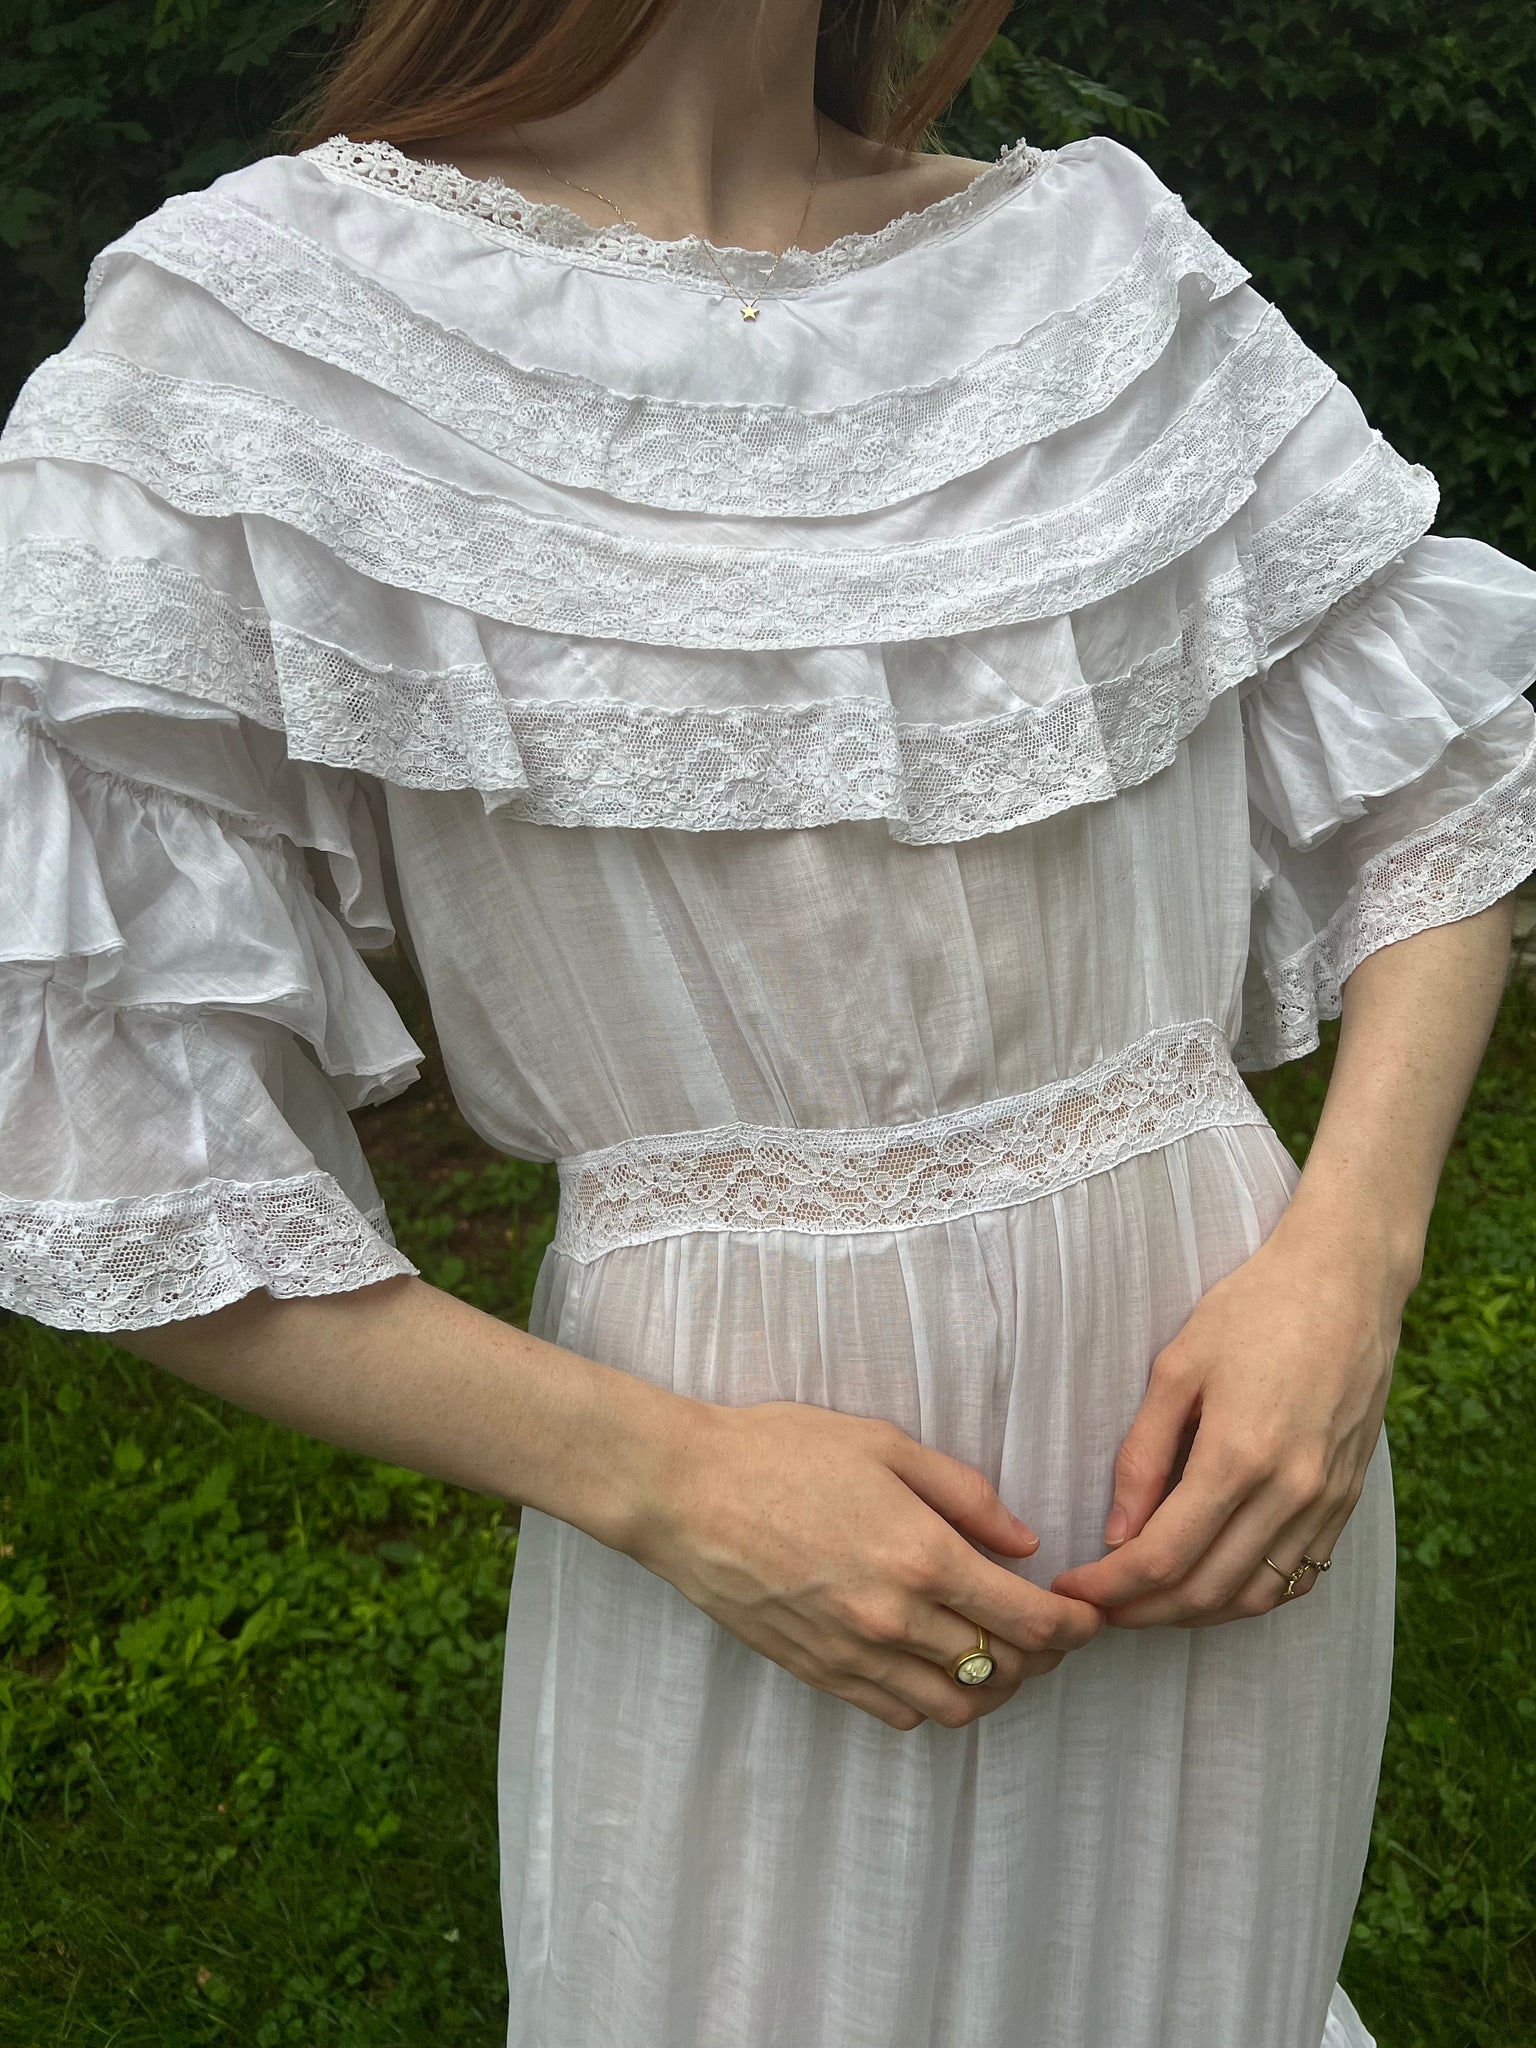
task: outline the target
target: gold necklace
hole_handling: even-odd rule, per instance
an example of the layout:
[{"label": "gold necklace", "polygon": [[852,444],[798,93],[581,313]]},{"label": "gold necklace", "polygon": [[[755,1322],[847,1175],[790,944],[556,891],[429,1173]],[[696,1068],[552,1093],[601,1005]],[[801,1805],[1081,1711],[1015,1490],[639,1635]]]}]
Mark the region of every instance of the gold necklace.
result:
[{"label": "gold necklace", "polygon": [[[728,289],[741,306],[743,322],[755,322],[759,316],[759,298],[772,279],[788,248],[795,246],[804,228],[817,187],[821,149],[821,131],[818,117],[816,157],[805,207],[791,242],[777,254],[750,301],[743,297],[719,262],[710,243],[702,238],[695,238]],[[549,176],[573,189],[594,197],[613,210],[621,223],[645,237],[645,230],[618,207],[616,203],[596,189],[565,177],[546,163],[521,135],[515,124],[509,124],[519,144]]]}]

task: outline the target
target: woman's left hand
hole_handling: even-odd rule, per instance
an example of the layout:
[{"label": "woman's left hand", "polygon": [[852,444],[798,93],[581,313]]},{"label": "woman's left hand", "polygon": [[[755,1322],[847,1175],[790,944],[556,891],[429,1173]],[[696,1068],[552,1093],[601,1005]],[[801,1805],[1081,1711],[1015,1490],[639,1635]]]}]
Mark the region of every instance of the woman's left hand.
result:
[{"label": "woman's left hand", "polygon": [[[1305,1556],[1326,1560],[1356,1504],[1378,1439],[1410,1283],[1387,1261],[1304,1232],[1294,1239],[1282,1224],[1249,1259],[1206,1291],[1180,1331],[1155,1359],[1145,1397],[1116,1461],[1114,1501],[1104,1534],[1111,1554],[1056,1576],[1053,1591],[1098,1605],[1114,1627],[1202,1625],[1264,1614],[1285,1597],[1286,1581],[1265,1559],[1291,1572]],[[1321,1574],[1310,1570],[1298,1581],[1294,1598],[1312,1590]]]}]

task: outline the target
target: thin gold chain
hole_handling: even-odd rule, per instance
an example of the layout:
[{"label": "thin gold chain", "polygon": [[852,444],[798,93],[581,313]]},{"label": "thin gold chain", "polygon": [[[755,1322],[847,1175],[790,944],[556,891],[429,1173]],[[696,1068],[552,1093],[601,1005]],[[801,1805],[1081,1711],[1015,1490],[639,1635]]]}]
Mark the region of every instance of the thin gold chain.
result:
[{"label": "thin gold chain", "polygon": [[[751,299],[744,298],[719,262],[713,248],[707,240],[697,238],[702,249],[728,289],[741,306],[743,321],[755,321],[759,314],[758,299],[771,281],[788,249],[795,246],[803,231],[818,184],[822,137],[818,110],[816,156],[805,206],[791,241],[778,252]],[[645,231],[610,198],[596,189],[563,176],[545,161],[521,135],[515,124],[509,124],[519,144],[548,175],[570,188],[597,199],[612,209],[621,223],[644,235]]]}]

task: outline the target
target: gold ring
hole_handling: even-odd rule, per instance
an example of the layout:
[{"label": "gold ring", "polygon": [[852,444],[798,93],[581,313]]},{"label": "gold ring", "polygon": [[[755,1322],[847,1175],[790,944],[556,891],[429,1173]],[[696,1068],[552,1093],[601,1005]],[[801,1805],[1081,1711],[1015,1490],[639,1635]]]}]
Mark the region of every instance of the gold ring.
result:
[{"label": "gold ring", "polygon": [[986,1631],[978,1626],[978,1644],[976,1648],[961,1655],[948,1667],[951,1675],[957,1683],[967,1686],[979,1685],[990,1679],[995,1671],[995,1661],[990,1652],[989,1639]]},{"label": "gold ring", "polygon": [[1263,1561],[1279,1574],[1286,1582],[1281,1598],[1286,1601],[1296,1596],[1299,1584],[1310,1569],[1320,1573],[1330,1568],[1333,1559],[1316,1560],[1304,1553],[1301,1561],[1293,1571],[1287,1571],[1266,1555]]}]

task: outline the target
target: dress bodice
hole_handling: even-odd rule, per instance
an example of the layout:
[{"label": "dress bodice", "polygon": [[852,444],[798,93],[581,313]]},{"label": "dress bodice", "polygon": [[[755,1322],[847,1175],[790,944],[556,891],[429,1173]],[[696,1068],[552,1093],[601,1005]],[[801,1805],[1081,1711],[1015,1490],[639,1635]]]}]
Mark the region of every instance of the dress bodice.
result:
[{"label": "dress bodice", "polygon": [[555,1157],[650,1134],[738,1122],[814,1126],[898,1125],[1031,1089],[1075,1072],[1163,1023],[1210,1017],[1236,1038],[1248,932],[1247,809],[1236,699],[1219,705],[1170,768],[1111,803],[1079,806],[1014,830],[936,845],[908,846],[868,819],[766,833],[544,826],[489,813],[462,793],[390,792],[389,811],[408,927],[459,1106],[491,1144],[534,1157]]},{"label": "dress bodice", "polygon": [[[410,1085],[420,1054],[365,962],[396,936],[420,970],[460,1104],[493,1144],[566,1163],[738,1127],[780,1157],[784,1132],[910,1131],[942,1159],[961,1118],[1018,1118],[1008,1145],[1068,1145],[1085,1088],[1131,1112],[1120,1060],[1163,1059],[1170,1031],[1251,1068],[1306,1051],[1368,951],[1496,900],[1536,863],[1536,759],[1525,687],[1536,664],[1536,575],[1480,542],[1434,537],[1435,480],[1382,440],[1347,389],[1136,153],[1102,136],[1046,151],[1015,143],[951,199],[780,264],[746,325],[715,264],[756,285],[759,255],[600,229],[506,187],[344,138],[250,164],[168,201],[97,255],[79,332],[30,376],[0,438],[0,1013],[0,1267],[9,1300],[69,1324],[122,1328],[218,1305],[253,1287],[324,1292],[404,1269],[347,1113]],[[1221,1077],[1212,1115],[1251,1111]]]}]

